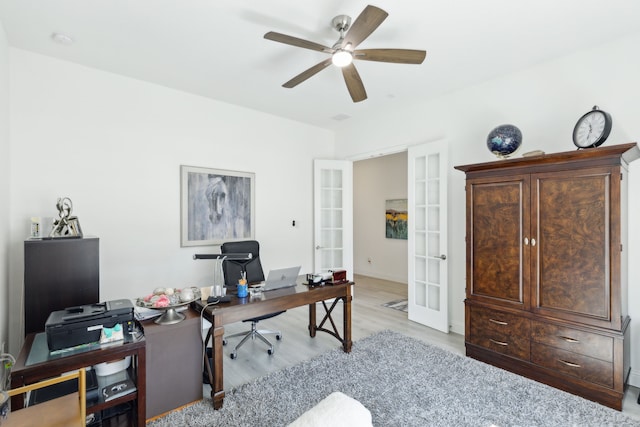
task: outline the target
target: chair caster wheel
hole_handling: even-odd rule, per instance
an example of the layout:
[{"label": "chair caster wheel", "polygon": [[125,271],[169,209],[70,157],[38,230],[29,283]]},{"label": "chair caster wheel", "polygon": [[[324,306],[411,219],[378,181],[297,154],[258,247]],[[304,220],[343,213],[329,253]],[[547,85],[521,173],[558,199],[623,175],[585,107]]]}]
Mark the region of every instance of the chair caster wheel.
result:
[{"label": "chair caster wheel", "polygon": [[276,335],[275,336],[276,340],[281,340],[282,338],[282,336],[278,334]]},{"label": "chair caster wheel", "polygon": [[222,344],[224,346],[228,345],[227,344],[227,340],[223,339]]},{"label": "chair caster wheel", "polygon": [[230,356],[231,359],[236,359],[237,355],[236,353],[231,353]]},{"label": "chair caster wheel", "polygon": [[268,355],[273,355],[274,353],[273,348],[272,350],[271,348],[267,350]]}]

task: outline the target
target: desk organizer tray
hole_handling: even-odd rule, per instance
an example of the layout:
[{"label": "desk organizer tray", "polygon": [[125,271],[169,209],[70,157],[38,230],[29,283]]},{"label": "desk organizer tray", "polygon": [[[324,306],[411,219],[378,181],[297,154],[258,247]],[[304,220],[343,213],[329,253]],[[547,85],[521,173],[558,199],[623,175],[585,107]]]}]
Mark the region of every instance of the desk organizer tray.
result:
[{"label": "desk organizer tray", "polygon": [[133,321],[133,305],[130,300],[123,299],[103,303],[79,306],[52,312],[46,321],[45,328],[49,350],[54,351],[100,341],[102,328],[113,328],[117,323],[122,324],[125,330]]}]

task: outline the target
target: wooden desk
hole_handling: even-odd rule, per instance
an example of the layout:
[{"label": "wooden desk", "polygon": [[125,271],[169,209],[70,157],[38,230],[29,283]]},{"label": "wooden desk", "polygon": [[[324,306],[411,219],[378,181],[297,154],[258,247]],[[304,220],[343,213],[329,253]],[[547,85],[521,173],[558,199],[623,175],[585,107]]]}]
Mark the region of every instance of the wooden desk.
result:
[{"label": "wooden desk", "polygon": [[[132,355],[131,367],[129,369],[129,374],[136,384],[137,391],[105,403],[101,399],[96,403],[86,407],[87,414],[96,413],[123,403],[132,402],[134,407],[127,415],[129,425],[145,426],[146,402],[146,357],[145,340],[143,336],[136,339],[130,338],[125,343],[106,346],[93,345],[81,350],[75,350],[67,354],[51,355],[48,351],[45,333],[28,334],[11,373],[11,388],[13,389],[72,371],[101,363],[119,360]],[[11,402],[12,410],[23,408],[25,402],[18,396],[13,396]],[[102,425],[106,427],[110,425],[109,420],[103,420]]]},{"label": "wooden desk", "polygon": [[[212,339],[212,356],[213,370],[205,357],[205,364],[210,383],[212,388],[211,393],[214,408],[218,409],[222,407],[225,394],[223,387],[223,347],[224,325],[233,323],[259,316],[294,308],[305,305],[309,305],[309,331],[311,337],[315,337],[317,331],[327,332],[339,340],[345,352],[350,352],[352,347],[351,332],[351,303],[352,299],[351,290],[352,282],[339,285],[328,285],[316,287],[311,287],[301,284],[293,287],[264,292],[258,297],[237,298],[233,296],[230,302],[206,307],[203,317],[212,323],[205,341],[206,346]],[[341,337],[331,316],[332,311],[341,300],[343,304],[343,332]],[[325,312],[320,324],[316,323],[316,302],[322,302]],[[198,300],[192,304],[196,310],[201,312],[206,303]],[[331,324],[333,331],[324,327],[327,321]],[[329,308],[325,300],[334,299]]]}]

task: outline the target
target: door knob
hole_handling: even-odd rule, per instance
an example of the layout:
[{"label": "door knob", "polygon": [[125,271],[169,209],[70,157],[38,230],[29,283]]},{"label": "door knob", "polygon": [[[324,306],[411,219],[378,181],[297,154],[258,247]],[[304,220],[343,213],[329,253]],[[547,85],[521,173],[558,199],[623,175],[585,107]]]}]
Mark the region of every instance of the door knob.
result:
[{"label": "door knob", "polygon": [[316,245],[315,248],[316,250],[321,249],[321,246],[320,245]]},{"label": "door knob", "polygon": [[445,260],[447,259],[446,255],[443,254],[438,257],[436,257],[442,259],[440,260]]}]

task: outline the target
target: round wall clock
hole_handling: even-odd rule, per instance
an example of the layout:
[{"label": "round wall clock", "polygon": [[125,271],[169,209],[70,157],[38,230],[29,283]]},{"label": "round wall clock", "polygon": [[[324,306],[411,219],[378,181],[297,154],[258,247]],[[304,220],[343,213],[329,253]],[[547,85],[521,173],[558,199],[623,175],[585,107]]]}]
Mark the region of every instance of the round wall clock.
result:
[{"label": "round wall clock", "polygon": [[607,113],[594,106],[592,110],[583,115],[577,122],[574,128],[573,135],[573,142],[579,149],[584,148],[594,148],[599,146],[606,140],[610,133],[612,126],[612,120],[610,114]]}]

